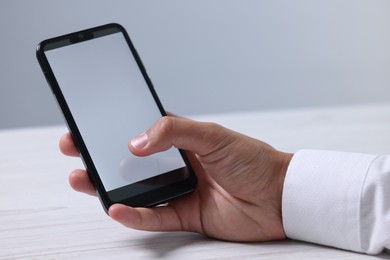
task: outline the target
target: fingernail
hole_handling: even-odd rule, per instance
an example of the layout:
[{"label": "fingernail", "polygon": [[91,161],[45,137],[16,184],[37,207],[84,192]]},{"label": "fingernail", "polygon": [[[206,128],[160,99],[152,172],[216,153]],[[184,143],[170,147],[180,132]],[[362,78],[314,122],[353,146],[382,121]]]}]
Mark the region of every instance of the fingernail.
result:
[{"label": "fingernail", "polygon": [[147,135],[145,134],[147,133],[144,133],[140,135],[139,136],[134,138],[130,141],[132,146],[138,149],[141,149],[146,146],[148,139]]}]

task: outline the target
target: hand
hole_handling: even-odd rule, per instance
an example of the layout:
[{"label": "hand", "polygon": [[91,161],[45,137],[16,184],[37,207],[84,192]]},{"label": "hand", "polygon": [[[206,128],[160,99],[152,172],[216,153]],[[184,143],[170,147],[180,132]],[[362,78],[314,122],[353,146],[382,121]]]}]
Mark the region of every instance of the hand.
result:
[{"label": "hand", "polygon": [[[181,118],[167,116],[162,118],[153,126],[143,134],[129,141],[129,150],[137,156],[145,156],[168,149],[173,146],[180,148],[186,151],[198,178],[198,187],[194,192],[187,196],[176,199],[165,206],[154,208],[134,208],[117,204],[110,207],[109,214],[113,219],[130,228],[142,230],[157,231],[190,231],[200,233],[213,238],[232,241],[265,241],[281,239],[285,238],[281,214],[281,203],[283,184],[286,171],[292,155],[280,152],[260,141],[235,132],[213,123],[203,123]],[[76,190],[92,195],[96,194],[85,170],[74,170],[70,176],[70,184]],[[66,155],[75,156],[79,154],[69,133],[62,137],[60,144],[61,151]]]}]

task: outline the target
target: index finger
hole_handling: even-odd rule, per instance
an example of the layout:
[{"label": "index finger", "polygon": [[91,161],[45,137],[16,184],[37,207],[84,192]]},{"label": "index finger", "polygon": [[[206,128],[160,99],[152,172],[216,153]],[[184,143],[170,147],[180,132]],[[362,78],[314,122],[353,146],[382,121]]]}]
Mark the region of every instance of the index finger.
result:
[{"label": "index finger", "polygon": [[78,157],[81,155],[76,147],[72,137],[70,133],[68,132],[61,137],[59,144],[60,149],[63,154],[69,156]]}]

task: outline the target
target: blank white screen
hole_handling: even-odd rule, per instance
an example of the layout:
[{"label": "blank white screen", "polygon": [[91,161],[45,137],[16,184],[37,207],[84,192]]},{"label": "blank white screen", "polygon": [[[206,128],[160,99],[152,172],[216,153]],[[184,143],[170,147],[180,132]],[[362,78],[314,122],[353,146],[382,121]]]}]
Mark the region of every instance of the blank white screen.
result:
[{"label": "blank white screen", "polygon": [[178,150],[174,149],[147,157],[136,157],[129,152],[128,143],[131,138],[138,135],[153,125],[161,115],[139,68],[121,32],[48,51],[46,51],[46,55],[60,87],[105,188],[108,191],[185,166]]}]

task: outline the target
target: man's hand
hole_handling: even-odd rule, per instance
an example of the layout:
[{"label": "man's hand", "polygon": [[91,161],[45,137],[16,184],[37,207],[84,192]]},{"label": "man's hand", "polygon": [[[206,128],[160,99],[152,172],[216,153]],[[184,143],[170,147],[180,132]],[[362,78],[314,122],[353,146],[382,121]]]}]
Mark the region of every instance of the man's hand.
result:
[{"label": "man's hand", "polygon": [[[166,150],[173,146],[185,150],[190,160],[198,179],[198,186],[194,192],[187,196],[176,199],[165,206],[154,208],[134,208],[117,204],[110,207],[109,214],[113,219],[130,228],[142,230],[157,231],[190,231],[200,233],[213,238],[232,241],[264,241],[284,239],[285,235],[282,223],[281,209],[282,191],[284,179],[292,154],[282,153],[260,141],[235,132],[213,123],[203,123],[181,118],[167,116],[160,119],[157,123],[144,133],[129,142],[129,150],[137,156],[147,156],[157,152]],[[75,190],[92,195],[96,194],[85,170],[75,170],[70,175],[70,184]],[[60,149],[65,155],[78,156],[78,152],[69,133],[63,136],[60,142]]]}]

